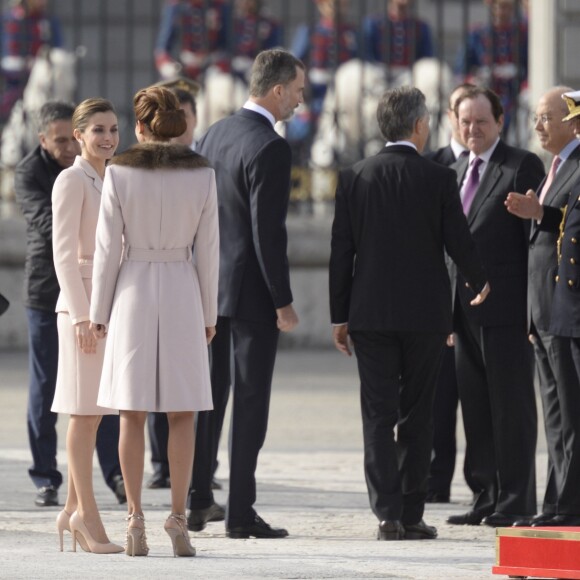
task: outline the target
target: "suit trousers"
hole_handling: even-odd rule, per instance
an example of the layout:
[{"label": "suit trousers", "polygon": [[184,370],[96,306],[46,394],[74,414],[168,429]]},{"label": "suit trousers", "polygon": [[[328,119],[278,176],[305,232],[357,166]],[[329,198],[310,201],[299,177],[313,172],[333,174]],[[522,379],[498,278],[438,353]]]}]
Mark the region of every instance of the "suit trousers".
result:
[{"label": "suit trousers", "polygon": [[[433,449],[428,485],[428,491],[449,496],[456,462],[456,439],[457,411],[459,399],[455,366],[455,352],[453,347],[446,347],[444,353],[439,374],[436,385],[433,416],[434,420]],[[478,491],[476,485],[471,480],[471,472],[465,457],[463,469],[464,479],[474,494]]]},{"label": "suit trousers", "polygon": [[147,425],[151,449],[151,459],[154,475],[166,478],[170,477],[168,455],[168,447],[169,427],[166,413],[156,412],[150,412],[147,417]]},{"label": "suit trousers", "polygon": [[120,419],[120,415],[104,415],[101,420],[97,433],[96,442],[96,450],[98,459],[105,482],[111,490],[115,491],[116,484],[115,477],[122,475],[120,464],[118,449],[119,445]]},{"label": "suit trousers", "polygon": [[456,457],[456,427],[458,396],[455,368],[455,358],[453,348],[445,347],[442,361],[436,385],[434,404],[434,414],[433,451],[428,483],[428,491],[450,496],[451,484],[455,467]]},{"label": "suit trousers", "polygon": [[[363,427],[365,476],[372,510],[379,520],[399,520],[408,525],[417,524],[423,517],[433,438],[432,412],[436,381],[446,337],[442,334],[403,332],[350,331],[356,354],[361,385],[361,404]],[[397,431],[396,440],[394,432],[396,426]]]},{"label": "suit trousers", "polygon": [[[213,493],[211,489],[211,480],[207,478],[209,473],[213,476],[217,463],[217,457],[222,428],[231,386],[231,337],[229,318],[218,317],[216,328],[216,334],[210,346],[210,375],[212,388],[213,410],[197,413],[195,451],[189,505],[190,509],[202,509],[208,507],[214,502]],[[213,364],[216,357],[222,360],[221,364]]]},{"label": "suit trousers", "polygon": [[51,410],[56,384],[58,360],[58,344],[57,313],[27,307],[29,342],[29,391],[27,419],[29,441],[33,463],[28,473],[37,488],[50,485],[57,488],[62,484],[63,478],[57,467],[57,439],[56,424],[58,415]]},{"label": "suit trousers", "polygon": [[558,503],[557,514],[580,515],[580,495],[578,491],[580,483],[580,379],[580,338],[570,338],[571,351],[577,375],[577,382],[568,382],[563,389],[559,389],[560,405],[562,420],[562,431],[564,450],[566,461],[564,469],[564,480],[558,492]]},{"label": "suit trousers", "polygon": [[[258,455],[266,436],[272,380],[279,334],[274,317],[271,321],[250,321],[233,318],[219,317],[216,330],[221,339],[211,344],[212,392],[215,410],[203,413],[214,418],[199,419],[197,430],[196,450],[189,503],[190,509],[202,509],[214,503],[211,485],[220,430],[220,410],[226,407],[230,385],[233,390],[233,401],[229,442],[230,470],[228,503],[225,523],[228,528],[248,525],[252,523],[256,513],[253,508],[256,498],[256,486],[255,473]],[[231,362],[233,353],[233,380],[231,380]],[[205,452],[199,453],[203,447]]]},{"label": "suit trousers", "polygon": [[476,497],[473,510],[484,516],[497,511],[512,515],[530,515],[536,513],[535,478],[535,453],[537,434],[537,420],[533,379],[533,352],[524,326],[482,327],[465,312],[458,302],[455,309],[456,343],[456,366],[460,398],[467,443],[468,462],[474,483],[482,490]]},{"label": "suit trousers", "polygon": [[545,513],[557,513],[558,490],[563,484],[565,462],[562,417],[559,390],[566,389],[572,387],[580,390],[571,351],[570,339],[557,337],[539,329],[534,329],[534,350],[539,382],[548,452],[547,481],[542,510]]}]

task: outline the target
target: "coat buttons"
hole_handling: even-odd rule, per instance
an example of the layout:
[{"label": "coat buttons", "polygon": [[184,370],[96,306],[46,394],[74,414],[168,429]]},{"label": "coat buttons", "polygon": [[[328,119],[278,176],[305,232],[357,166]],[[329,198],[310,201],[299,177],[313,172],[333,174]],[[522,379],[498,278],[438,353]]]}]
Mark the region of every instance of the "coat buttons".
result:
[{"label": "coat buttons", "polygon": [[577,244],[577,239],[574,237],[572,237],[570,241],[571,241],[572,244]]},{"label": "coat buttons", "polygon": [[560,277],[558,276],[560,275],[556,275],[555,278],[555,282],[559,282]]},{"label": "coat buttons", "polygon": [[568,285],[569,287],[573,287],[574,285],[574,281],[570,279],[568,281]]},{"label": "coat buttons", "polygon": [[570,258],[570,264],[574,265],[576,264],[576,260],[574,258]]}]

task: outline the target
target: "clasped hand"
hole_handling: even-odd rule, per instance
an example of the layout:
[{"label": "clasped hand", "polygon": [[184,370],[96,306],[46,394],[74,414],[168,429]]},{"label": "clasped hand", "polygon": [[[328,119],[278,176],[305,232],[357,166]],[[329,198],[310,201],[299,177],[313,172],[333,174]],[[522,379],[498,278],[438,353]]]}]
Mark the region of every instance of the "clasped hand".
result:
[{"label": "clasped hand", "polygon": [[83,321],[75,324],[75,332],[78,346],[83,353],[88,354],[95,354],[97,345],[97,336],[93,328],[93,324],[88,321]]}]

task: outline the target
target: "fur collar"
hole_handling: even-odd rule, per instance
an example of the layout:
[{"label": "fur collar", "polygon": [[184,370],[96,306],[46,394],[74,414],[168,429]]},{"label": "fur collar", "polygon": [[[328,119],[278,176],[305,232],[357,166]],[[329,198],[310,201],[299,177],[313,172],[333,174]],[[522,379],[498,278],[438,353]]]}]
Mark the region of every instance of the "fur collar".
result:
[{"label": "fur collar", "polygon": [[206,158],[193,151],[188,147],[184,145],[167,143],[144,143],[132,146],[131,148],[115,157],[110,161],[110,165],[116,165],[135,168],[152,170],[159,169],[195,169],[209,167],[209,163]]}]

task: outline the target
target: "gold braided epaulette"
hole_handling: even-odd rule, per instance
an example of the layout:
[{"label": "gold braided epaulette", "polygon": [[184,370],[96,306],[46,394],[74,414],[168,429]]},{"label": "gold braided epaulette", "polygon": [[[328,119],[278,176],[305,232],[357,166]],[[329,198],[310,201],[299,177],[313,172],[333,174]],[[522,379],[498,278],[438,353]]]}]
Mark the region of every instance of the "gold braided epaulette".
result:
[{"label": "gold braided epaulette", "polygon": [[561,221],[559,227],[559,234],[557,242],[557,247],[558,265],[560,264],[562,256],[562,245],[564,234],[565,224],[565,220],[568,206],[561,207],[562,215]]}]

